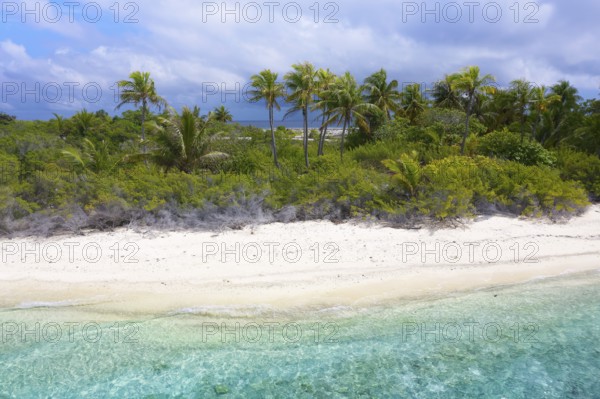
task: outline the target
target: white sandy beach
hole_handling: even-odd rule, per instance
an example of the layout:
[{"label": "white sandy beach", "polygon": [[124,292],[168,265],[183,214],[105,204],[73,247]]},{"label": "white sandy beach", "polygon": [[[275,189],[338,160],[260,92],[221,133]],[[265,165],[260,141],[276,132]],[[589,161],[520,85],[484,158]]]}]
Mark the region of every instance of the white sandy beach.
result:
[{"label": "white sandy beach", "polygon": [[141,313],[157,313],[196,309],[243,308],[264,307],[269,309],[328,308],[338,306],[362,307],[391,301],[520,283],[536,279],[600,269],[600,206],[593,206],[583,215],[563,225],[498,216],[482,218],[462,228],[433,230],[404,230],[370,225],[312,222],[264,225],[220,232],[169,232],[118,230],[114,232],[42,239],[1,239],[0,292],[0,307],[5,308],[82,304],[91,305],[108,312]]}]

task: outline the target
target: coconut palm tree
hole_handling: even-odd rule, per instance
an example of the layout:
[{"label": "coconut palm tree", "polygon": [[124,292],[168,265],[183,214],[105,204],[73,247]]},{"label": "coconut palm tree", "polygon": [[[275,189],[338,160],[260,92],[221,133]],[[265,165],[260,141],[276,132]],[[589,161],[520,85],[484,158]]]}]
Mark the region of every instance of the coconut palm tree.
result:
[{"label": "coconut palm tree", "polygon": [[444,79],[436,82],[432,90],[431,89],[433,100],[433,105],[440,108],[459,109],[461,108],[460,94],[456,92],[453,85],[453,80],[457,75],[445,75]]},{"label": "coconut palm tree", "polygon": [[411,125],[415,124],[416,119],[424,112],[426,104],[425,100],[423,98],[420,84],[415,83],[410,85],[406,86],[402,94],[402,110],[409,120]]},{"label": "coconut palm tree", "polygon": [[560,95],[560,101],[561,102],[557,103],[558,107],[565,111],[573,111],[577,106],[578,101],[582,99],[578,94],[578,90],[570,84],[570,82],[561,79],[558,83],[551,87],[551,92],[556,95]]},{"label": "coconut palm tree", "polygon": [[212,118],[216,121],[223,123],[232,122],[233,118],[230,112],[228,111],[224,105],[220,105],[222,106],[215,108],[213,112],[211,114]]},{"label": "coconut palm tree", "polygon": [[479,94],[491,93],[495,91],[495,87],[491,85],[495,80],[494,76],[487,74],[480,77],[480,68],[477,66],[469,66],[464,69],[450,78],[452,90],[456,91],[462,95],[465,101],[465,110],[466,114],[465,131],[463,135],[461,146],[461,155],[464,155],[466,141],[469,133],[469,121]]},{"label": "coconut palm tree", "polygon": [[[550,105],[555,102],[560,101],[560,96],[558,95],[549,93],[546,86],[543,85],[538,87],[534,87],[531,92],[531,106],[536,116],[535,120],[532,124],[532,137],[537,138],[537,133],[541,130],[544,116],[548,110]],[[544,140],[540,137],[540,141]]]},{"label": "coconut palm tree", "polygon": [[327,102],[321,100],[325,100],[325,95],[330,89],[337,76],[328,69],[319,69],[317,72],[317,95],[319,100],[313,107],[314,110],[321,110],[321,124],[319,128],[320,133],[319,137],[318,156],[324,155],[324,144],[328,128],[328,124],[326,123],[328,116]]},{"label": "coconut palm tree", "polygon": [[375,112],[380,109],[376,105],[366,102],[362,95],[364,88],[358,85],[354,77],[348,71],[342,76],[337,78],[329,91],[324,93],[324,100],[329,111],[329,120],[325,123],[336,123],[343,122],[340,150],[340,156],[343,161],[344,145],[344,140],[346,131],[351,128],[354,122],[366,121],[365,113],[371,111]]},{"label": "coconut palm tree", "polygon": [[149,158],[167,171],[171,168],[176,168],[185,173],[191,173],[204,162],[226,159],[229,155],[222,153],[209,151],[211,138],[207,128],[210,122],[204,117],[200,117],[200,110],[197,106],[192,109],[184,107],[180,115],[174,109],[170,109],[168,118],[160,118],[150,126],[157,132],[156,141],[159,147],[150,154]]},{"label": "coconut palm tree", "polygon": [[[505,127],[509,126],[514,122],[516,110],[515,109],[516,97],[514,93],[507,89],[497,89],[490,97],[487,101],[483,101],[480,108],[481,119],[482,123],[486,126],[489,132],[497,130],[501,130]],[[474,110],[474,114],[478,113]]]},{"label": "coconut palm tree", "polygon": [[94,113],[90,112],[85,109],[79,111],[74,115],[73,114],[72,120],[76,127],[78,134],[83,137],[87,135],[87,134],[94,125],[97,119]]},{"label": "coconut palm tree", "polygon": [[[478,92],[474,101],[471,115],[471,119],[475,118],[482,123],[489,129],[488,123],[497,116],[496,114],[498,105],[502,106],[503,101],[508,101],[506,110],[501,109],[500,112],[504,113],[503,118],[507,120],[509,125],[515,121],[516,115],[514,108],[514,96],[505,89],[505,90],[494,87],[486,92]],[[502,90],[507,98],[502,100]],[[498,101],[501,104],[497,104]]]},{"label": "coconut palm tree", "polygon": [[253,102],[264,100],[268,109],[271,134],[271,148],[275,166],[280,169],[280,166],[278,160],[274,126],[274,109],[280,110],[280,106],[278,102],[278,98],[283,98],[285,94],[285,86],[281,83],[277,82],[278,74],[266,69],[251,77],[251,85],[253,89],[249,93]]},{"label": "coconut palm tree", "polygon": [[149,106],[153,105],[160,109],[167,106],[167,101],[157,94],[154,81],[150,77],[150,72],[133,71],[129,76],[130,80],[122,80],[117,83],[120,91],[120,98],[121,102],[116,106],[116,110],[127,104],[132,104],[137,107],[141,106],[141,136],[144,154],[146,151],[146,145],[145,128],[146,116],[149,111]]},{"label": "coconut palm tree", "polygon": [[64,158],[75,169],[81,171],[88,169],[95,173],[99,173],[104,171],[109,172],[113,171],[120,161],[116,161],[111,157],[109,148],[107,142],[103,141],[98,144],[94,144],[90,139],[84,137],[83,144],[83,148],[81,151],[75,148],[71,148],[61,151]]},{"label": "coconut palm tree", "polygon": [[509,92],[512,94],[514,101],[513,107],[517,116],[518,116],[520,125],[521,143],[523,143],[525,134],[525,124],[531,101],[532,91],[532,84],[524,79],[518,79],[510,82]]},{"label": "coconut palm tree", "polygon": [[384,114],[387,121],[391,120],[391,112],[397,112],[400,108],[401,94],[398,90],[399,84],[397,80],[387,81],[387,73],[384,68],[371,75],[365,79],[364,86],[366,97],[368,102],[377,106]]},{"label": "coconut palm tree", "polygon": [[578,94],[578,90],[567,81],[562,80],[550,88],[552,95],[558,96],[558,101],[554,101],[549,105],[550,117],[550,121],[552,125],[552,129],[546,131],[542,138],[542,144],[550,143],[551,144],[556,144],[568,137],[573,131],[578,122],[573,120],[578,108],[578,104],[581,98]]},{"label": "coconut palm tree", "polygon": [[600,100],[589,100],[584,103],[582,111],[584,117],[581,126],[576,129],[572,138],[576,140],[576,142],[583,143],[587,151],[588,152],[600,156]]},{"label": "coconut palm tree", "polygon": [[293,105],[291,109],[286,113],[285,117],[298,111],[302,111],[303,119],[303,144],[304,148],[305,164],[307,168],[310,166],[308,152],[308,119],[310,106],[314,102],[314,98],[317,88],[317,72],[314,66],[308,62],[292,65],[293,70],[284,76],[285,84],[290,91],[285,100]]},{"label": "coconut palm tree", "polygon": [[53,113],[54,118],[53,120],[56,127],[58,133],[60,137],[64,139],[65,137],[64,133],[65,127],[65,121],[64,117],[56,113]]}]

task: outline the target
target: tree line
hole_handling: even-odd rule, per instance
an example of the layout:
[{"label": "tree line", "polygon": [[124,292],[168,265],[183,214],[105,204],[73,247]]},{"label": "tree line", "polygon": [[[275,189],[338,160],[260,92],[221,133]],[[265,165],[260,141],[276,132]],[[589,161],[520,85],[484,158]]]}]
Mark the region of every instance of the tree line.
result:
[{"label": "tree line", "polygon": [[[306,62],[294,65],[282,75],[267,69],[250,76],[250,100],[265,106],[270,129],[237,125],[224,104],[203,115],[197,105],[174,110],[160,94],[149,72],[136,71],[120,82],[122,99],[116,107],[134,106],[112,117],[105,111],[89,112],[84,109],[69,118],[56,114],[50,121],[19,121],[10,116],[0,116],[0,234],[34,226],[53,228],[110,228],[145,219],[150,224],[179,222],[190,226],[227,217],[236,225],[241,214],[251,220],[260,215],[280,221],[366,217],[409,224],[422,219],[445,220],[496,210],[521,215],[571,215],[582,211],[593,200],[600,200],[600,101],[584,101],[566,80],[543,88],[519,78],[503,89],[496,86],[493,77],[472,66],[442,77],[429,91],[415,83],[402,87],[381,68],[360,82],[348,72],[339,75]],[[297,142],[294,132],[275,124],[274,112],[286,108],[286,115],[300,114],[303,120],[302,143]],[[333,137],[332,127],[342,130],[341,137]],[[318,129],[307,129],[316,120]]]},{"label": "tree line", "polygon": [[[388,78],[386,70],[382,69],[370,75],[360,85],[350,72],[338,75],[328,69],[316,68],[311,62],[295,63],[280,81],[279,74],[268,69],[251,76],[250,101],[265,103],[268,114],[273,162],[279,169],[274,116],[275,110],[279,111],[284,103],[290,107],[283,118],[300,112],[303,122],[304,165],[310,168],[309,149],[309,120],[311,113],[316,113],[319,123],[318,156],[324,155],[324,146],[330,125],[343,126],[339,148],[340,156],[343,160],[347,132],[357,130],[365,142],[371,140],[375,131],[393,119],[405,118],[413,126],[428,108],[456,109],[464,112],[464,128],[459,153],[464,156],[466,143],[470,133],[470,123],[475,119],[485,125],[488,132],[508,127],[518,130],[522,144],[526,139],[536,141],[545,146],[556,146],[566,142],[587,142],[600,155],[600,146],[598,114],[600,107],[595,100],[583,102],[576,88],[566,81],[561,81],[550,87],[536,85],[524,79],[513,80],[507,88],[498,88],[492,75],[482,74],[478,66],[469,66],[455,73],[446,75],[425,92],[420,84],[411,84],[401,89],[398,80]],[[223,157],[227,154],[206,153],[205,127],[210,120],[231,121],[232,117],[224,105],[201,117],[198,110],[185,107],[180,114],[174,111],[153,125],[153,129],[162,133],[162,158],[156,162],[167,165],[164,148],[172,148],[171,158],[182,158],[180,170],[191,170],[195,162],[203,157]],[[141,140],[146,154],[146,117],[151,107],[164,108],[168,104],[157,92],[149,73],[136,71],[127,80],[119,81],[121,101],[117,109],[126,104],[134,104],[141,109]]]}]

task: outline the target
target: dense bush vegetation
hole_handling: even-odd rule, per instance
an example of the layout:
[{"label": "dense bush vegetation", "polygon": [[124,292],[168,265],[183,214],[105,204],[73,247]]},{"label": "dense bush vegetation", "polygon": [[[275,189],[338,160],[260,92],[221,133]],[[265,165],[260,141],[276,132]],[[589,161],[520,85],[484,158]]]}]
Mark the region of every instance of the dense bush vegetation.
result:
[{"label": "dense bush vegetation", "polygon": [[517,133],[511,132],[506,129],[505,130],[492,132],[484,136],[479,140],[478,147],[478,153],[491,157],[496,157],[501,159],[510,160],[522,163],[526,165],[542,165],[553,166],[556,160],[553,154],[537,142],[528,140],[522,141]]},{"label": "dense bush vegetation", "polygon": [[600,158],[596,156],[576,151],[566,148],[562,148],[557,151],[557,162],[562,178],[568,180],[573,180],[581,183],[596,201],[600,199]]},{"label": "dense bush vegetation", "polygon": [[[426,220],[442,221],[499,211],[516,215],[556,217],[576,214],[586,208],[589,199],[600,198],[600,161],[595,144],[597,105],[586,105],[581,127],[571,126],[572,136],[562,130],[567,119],[552,128],[550,119],[536,115],[489,118],[500,114],[482,108],[482,103],[469,110],[468,135],[464,135],[466,113],[460,109],[460,96],[456,105],[436,92],[430,105],[421,97],[415,84],[405,94],[412,99],[396,105],[371,93],[368,97],[389,111],[373,113],[373,107],[362,107],[357,85],[349,76],[320,94],[329,100],[314,107],[327,111],[344,89],[353,96],[340,106],[337,121],[346,121],[347,139],[342,147],[339,136],[312,130],[306,141],[297,139],[298,133],[280,127],[271,131],[230,123],[226,108],[202,117],[199,108],[156,112],[126,111],[112,119],[107,113],[82,111],[67,119],[57,116],[49,121],[19,121],[4,116],[0,125],[0,234],[25,233],[46,234],[62,230],[77,231],[86,228],[106,229],[135,223],[166,227],[235,226],[252,222],[361,218],[407,223]],[[368,88],[387,87],[382,70],[370,78]],[[139,140],[143,118],[146,140]]]},{"label": "dense bush vegetation", "polygon": [[16,117],[14,116],[9,115],[3,112],[0,112],[0,124],[7,124],[16,120]]}]

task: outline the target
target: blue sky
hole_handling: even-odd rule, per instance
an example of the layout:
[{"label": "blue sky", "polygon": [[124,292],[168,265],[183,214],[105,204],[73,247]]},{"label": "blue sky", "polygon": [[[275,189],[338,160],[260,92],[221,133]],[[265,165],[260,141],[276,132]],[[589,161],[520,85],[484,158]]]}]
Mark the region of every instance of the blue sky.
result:
[{"label": "blue sky", "polygon": [[537,84],[551,85],[562,79],[570,81],[586,99],[597,97],[600,90],[600,56],[598,41],[600,34],[600,4],[597,0],[559,1],[460,1],[454,2],[377,0],[371,3],[364,1],[232,1],[160,0],[140,2],[112,0],[90,2],[2,1],[0,12],[0,110],[24,119],[49,119],[54,112],[68,116],[83,108],[93,111],[103,108],[112,114],[116,104],[114,83],[135,70],[150,71],[159,92],[174,107],[199,105],[205,113],[224,103],[237,120],[265,120],[263,105],[247,103],[244,88],[251,75],[268,68],[284,75],[293,63],[307,61],[339,73],[350,71],[360,80],[383,67],[389,76],[406,84],[416,82],[428,87],[435,81],[468,65],[479,65],[482,71],[496,77],[498,86],[506,86],[512,79],[525,78]]}]

